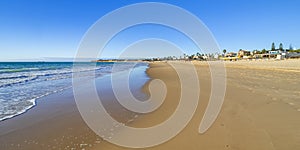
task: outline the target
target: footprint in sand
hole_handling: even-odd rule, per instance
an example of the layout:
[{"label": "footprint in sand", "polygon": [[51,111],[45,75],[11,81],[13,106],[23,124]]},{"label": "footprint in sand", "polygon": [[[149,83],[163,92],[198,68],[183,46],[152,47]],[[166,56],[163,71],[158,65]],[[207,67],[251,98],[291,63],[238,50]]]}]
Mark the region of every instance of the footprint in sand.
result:
[{"label": "footprint in sand", "polygon": [[274,97],[273,96],[272,100],[275,101],[278,99]]},{"label": "footprint in sand", "polygon": [[293,103],[287,103],[292,106],[295,104]]},{"label": "footprint in sand", "polygon": [[126,122],[129,123],[130,123],[134,121],[134,119],[131,119]]},{"label": "footprint in sand", "polygon": [[102,142],[98,140],[94,142],[96,143],[97,144],[101,143]]}]

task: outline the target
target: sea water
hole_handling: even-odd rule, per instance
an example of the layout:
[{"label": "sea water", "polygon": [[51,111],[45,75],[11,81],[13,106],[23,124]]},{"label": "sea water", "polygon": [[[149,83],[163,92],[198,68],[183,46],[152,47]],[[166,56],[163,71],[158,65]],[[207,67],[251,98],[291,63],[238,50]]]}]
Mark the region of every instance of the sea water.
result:
[{"label": "sea water", "polygon": [[[98,78],[116,72],[120,72],[126,70],[131,69],[133,63],[118,63],[117,69],[112,69],[116,63],[111,62],[87,63],[76,63],[76,69],[73,69],[73,63],[69,62],[2,62],[0,65],[0,121],[10,118],[25,112],[31,108],[35,105],[37,99],[48,95],[57,92],[65,90],[72,87],[72,75],[74,71],[78,72],[82,72],[81,78],[84,80],[90,80],[94,78],[94,77]],[[148,65],[145,63],[137,63],[134,67],[144,67]],[[94,75],[96,76],[89,76]]]}]

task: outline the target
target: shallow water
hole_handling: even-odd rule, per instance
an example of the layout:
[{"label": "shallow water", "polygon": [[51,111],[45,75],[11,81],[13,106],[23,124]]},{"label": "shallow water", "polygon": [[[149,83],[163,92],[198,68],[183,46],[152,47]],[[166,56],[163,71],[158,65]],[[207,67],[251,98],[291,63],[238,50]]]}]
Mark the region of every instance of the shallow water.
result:
[{"label": "shallow water", "polygon": [[[106,63],[76,63],[76,69],[73,70],[73,63],[69,62],[4,62],[0,64],[0,121],[10,118],[25,112],[32,107],[35,106],[36,99],[46,96],[50,94],[65,90],[72,87],[72,74],[75,72],[80,72],[80,77],[83,81],[93,79],[94,72],[96,79],[112,73],[119,72],[130,69],[133,63],[115,63],[110,62]],[[139,63],[134,67],[147,66],[147,64],[143,63]],[[112,70],[112,69],[115,64],[119,66]]]}]

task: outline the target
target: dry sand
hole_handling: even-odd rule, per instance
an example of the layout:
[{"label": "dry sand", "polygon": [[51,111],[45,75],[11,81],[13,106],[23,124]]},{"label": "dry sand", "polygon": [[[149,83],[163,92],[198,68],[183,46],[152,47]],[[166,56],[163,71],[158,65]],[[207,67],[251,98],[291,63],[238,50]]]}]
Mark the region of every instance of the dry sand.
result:
[{"label": "dry sand", "polygon": [[[161,150],[168,149],[180,150],[184,149],[195,150],[203,149],[208,150],[221,150],[225,149],[240,150],[251,150],[255,149],[268,150],[287,150],[300,149],[300,71],[300,60],[292,60],[288,61],[253,61],[225,62],[227,74],[227,83],[225,100],[221,111],[217,119],[210,129],[203,134],[199,134],[197,131],[207,105],[211,90],[210,81],[210,71],[207,62],[194,62],[199,77],[200,87],[201,87],[199,105],[193,118],[186,128],[179,134],[168,142],[155,147],[145,149],[157,149]],[[102,140],[89,130],[80,117],[72,97],[70,94],[63,93],[51,96],[47,98],[48,102],[42,102],[30,111],[20,116],[0,123],[0,149],[71,149],[70,146],[74,146],[78,149],[102,149],[106,150],[129,149],[119,147]],[[180,94],[180,83],[177,75],[175,71],[168,63],[162,62],[150,63],[150,69],[147,70],[147,74],[153,79],[161,79],[166,84],[168,91],[165,101],[159,109],[147,115],[141,115],[128,125],[135,127],[148,127],[162,122],[172,114],[177,106]],[[149,83],[144,86],[143,91],[147,93]],[[46,108],[51,109],[55,108],[56,111],[45,111]],[[186,62],[182,62],[183,69]],[[64,101],[55,101],[57,98]]]},{"label": "dry sand", "polygon": [[[168,142],[155,147],[144,149],[173,149],[180,150],[184,149],[197,150],[201,149],[214,150],[230,149],[237,150],[251,150],[255,149],[268,150],[277,150],[300,149],[300,79],[300,60],[290,60],[286,61],[262,61],[258,62],[254,61],[225,62],[227,70],[227,89],[224,104],[219,116],[211,128],[205,134],[198,134],[198,128],[208,102],[210,92],[210,72],[207,62],[194,62],[196,68],[199,76],[201,89],[200,102],[197,110],[193,118],[186,128],[179,134]],[[162,122],[172,114],[178,104],[180,93],[180,85],[177,74],[168,63],[160,62],[150,64],[150,68],[147,72],[152,79],[160,79],[164,81],[167,86],[168,90],[167,96],[163,105],[156,111],[138,118],[131,126],[138,127],[147,127]],[[93,149],[126,149],[107,143],[97,146]],[[144,90],[146,90],[148,85],[145,85]]]}]

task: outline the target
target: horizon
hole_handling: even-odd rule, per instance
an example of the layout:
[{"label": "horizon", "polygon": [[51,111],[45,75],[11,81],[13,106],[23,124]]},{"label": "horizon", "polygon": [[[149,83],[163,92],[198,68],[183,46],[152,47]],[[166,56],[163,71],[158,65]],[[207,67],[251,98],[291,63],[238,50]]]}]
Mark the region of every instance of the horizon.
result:
[{"label": "horizon", "polygon": [[[41,2],[34,0],[23,1],[19,0],[11,1],[5,0],[0,2],[0,9],[1,33],[0,38],[1,42],[0,47],[1,52],[0,61],[18,61],[31,59],[37,61],[44,58],[65,58],[69,59],[74,58],[79,44],[86,31],[99,19],[108,13],[120,7],[136,3],[145,2],[140,0],[122,1],[105,1],[99,2],[93,1],[85,2],[80,0],[76,1],[45,1]],[[251,51],[255,50],[270,49],[273,41],[278,48],[279,43],[283,43],[283,47],[287,50],[291,44],[297,50],[300,45],[300,41],[297,37],[300,33],[297,25],[300,21],[300,17],[296,12],[300,2],[296,1],[290,2],[286,2],[282,0],[272,1],[233,1],[227,2],[215,0],[209,1],[173,2],[169,0],[162,1],[153,1],[166,3],[178,6],[183,8],[197,16],[210,30],[218,43],[220,48],[220,53],[224,48],[229,52],[237,52],[240,48]],[[113,38],[103,54],[103,58],[114,58],[122,51],[122,47],[138,40],[151,37],[165,39],[177,44],[185,50],[188,55],[202,51],[192,43],[192,41],[177,31],[173,29],[157,25],[146,24],[132,27],[125,30],[120,33]],[[282,8],[282,11],[278,11],[278,8]]]},{"label": "horizon", "polygon": [[[183,55],[165,55],[157,56],[139,57],[106,57],[88,58],[77,58],[76,57],[77,61],[74,61],[75,58],[73,57],[49,57],[25,59],[9,59],[4,61],[0,60],[0,64],[2,62],[6,63],[4,62],[90,62],[100,60],[134,60],[136,59],[141,60],[145,59],[164,58],[171,56],[176,58],[178,59],[184,56],[185,54],[181,54]],[[240,49],[236,51],[226,51],[226,53],[238,53],[240,50],[252,52],[256,51],[261,52],[264,50],[267,52],[272,51],[274,51],[274,50],[270,49],[256,49],[250,50],[244,49]],[[223,55],[222,52],[214,53],[202,53],[196,52],[196,53],[186,54],[187,57],[188,56],[197,55],[197,53],[198,53],[202,55],[209,55],[213,54],[214,55],[218,55],[222,56]],[[275,51],[277,51],[280,50],[278,46],[277,48],[275,45]],[[296,51],[300,51],[300,49],[293,48],[292,50]],[[283,47],[283,50],[289,50],[291,49],[287,48]],[[223,50],[221,49],[220,49],[221,51]]]}]

